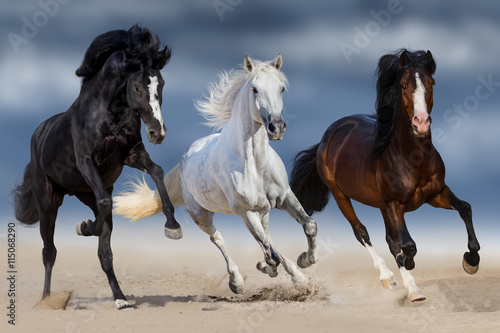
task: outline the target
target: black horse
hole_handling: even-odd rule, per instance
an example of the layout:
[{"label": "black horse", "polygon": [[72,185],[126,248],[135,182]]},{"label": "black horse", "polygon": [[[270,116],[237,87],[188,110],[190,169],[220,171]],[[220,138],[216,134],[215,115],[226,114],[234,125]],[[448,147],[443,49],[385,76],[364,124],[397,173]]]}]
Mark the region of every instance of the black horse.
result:
[{"label": "black horse", "polygon": [[120,288],[114,273],[110,239],[113,226],[111,193],[115,182],[120,175],[124,165],[139,169],[150,174],[158,187],[167,221],[165,227],[170,238],[179,238],[183,235],[174,215],[174,210],[163,182],[163,169],[150,159],[141,138],[141,118],[146,126],[149,140],[154,144],[161,144],[167,132],[161,115],[162,91],[164,83],[160,71],[171,57],[171,52],[167,46],[160,50],[159,39],[147,29],[136,25],[127,30],[110,31],[95,38],[87,50],[83,62],[75,73],[83,79],[79,96],[67,111],[56,115],[39,125],[31,138],[31,160],[25,170],[23,182],[13,190],[16,219],[25,224],[34,224],[40,220],[40,232],[44,243],[43,256],[45,275],[43,298],[50,295],[51,274],[57,251],[54,244],[54,233],[56,216],[66,194],[74,195],[95,213],[95,221],[87,220],[77,225],[77,234],[87,236],[99,236],[98,256],[109,281],[117,308],[121,309],[130,306]]}]

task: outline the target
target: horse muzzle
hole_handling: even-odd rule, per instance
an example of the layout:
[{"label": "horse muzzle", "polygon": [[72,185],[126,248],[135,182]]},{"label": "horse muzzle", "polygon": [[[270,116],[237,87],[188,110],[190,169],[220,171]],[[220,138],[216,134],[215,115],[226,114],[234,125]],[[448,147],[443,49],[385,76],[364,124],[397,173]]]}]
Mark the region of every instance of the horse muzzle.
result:
[{"label": "horse muzzle", "polygon": [[285,120],[281,119],[277,121],[271,121],[267,123],[266,124],[266,129],[268,136],[269,140],[274,141],[278,140],[282,140],[283,137],[286,131],[286,125]]},{"label": "horse muzzle", "polygon": [[166,129],[165,125],[162,125],[160,131],[147,128],[148,138],[149,141],[154,144],[161,144],[163,141],[166,135]]},{"label": "horse muzzle", "polygon": [[431,117],[427,114],[423,114],[425,115],[416,115],[412,118],[411,123],[412,121],[412,128],[416,136],[421,137],[427,136],[430,132],[430,126],[432,121]]}]

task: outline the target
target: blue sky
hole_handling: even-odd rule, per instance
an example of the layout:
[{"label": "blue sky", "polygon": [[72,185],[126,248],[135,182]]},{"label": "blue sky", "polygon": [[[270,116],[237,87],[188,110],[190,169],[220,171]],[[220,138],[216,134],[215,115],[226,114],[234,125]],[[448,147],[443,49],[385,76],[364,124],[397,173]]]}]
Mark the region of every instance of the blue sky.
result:
[{"label": "blue sky", "polygon": [[[2,225],[13,219],[10,192],[29,160],[29,139],[39,123],[52,115],[66,110],[79,93],[79,81],[74,72],[81,62],[86,49],[95,36],[111,29],[127,29],[136,23],[151,29],[174,51],[171,61],[162,72],[166,83],[163,94],[162,112],[168,130],[166,139],[161,146],[146,145],[153,159],[167,171],[178,162],[181,155],[195,139],[211,133],[212,129],[201,125],[202,119],[194,110],[193,101],[205,94],[208,83],[216,81],[218,73],[240,65],[246,55],[263,60],[273,59],[280,52],[283,56],[283,69],[290,82],[290,88],[284,98],[284,113],[288,127],[283,141],[272,144],[290,170],[290,160],[298,151],[318,142],[329,124],[344,116],[357,113],[372,113],[375,100],[374,73],[378,59],[384,54],[402,48],[431,50],[437,63],[432,130],[435,135],[435,144],[447,165],[447,183],[459,197],[472,203],[479,238],[499,233],[500,165],[500,113],[498,109],[500,102],[500,20],[500,3],[491,1],[318,1],[255,0],[129,1],[28,0],[24,1],[0,0],[0,147],[3,156],[0,163],[0,217]],[[443,228],[452,228],[465,241],[465,228],[456,213],[424,208],[420,211],[406,215],[410,230],[421,228],[423,236],[443,220]],[[72,232],[76,223],[89,217],[89,210],[72,198],[66,201],[61,214],[74,219],[63,224]],[[376,232],[384,232],[379,211],[357,205],[361,220]],[[349,228],[332,200],[324,213],[315,216],[320,226],[335,220],[335,226]],[[115,188],[121,188],[127,175],[139,173],[127,168]],[[222,223],[239,218],[221,218]],[[158,227],[163,217],[156,216]]]}]

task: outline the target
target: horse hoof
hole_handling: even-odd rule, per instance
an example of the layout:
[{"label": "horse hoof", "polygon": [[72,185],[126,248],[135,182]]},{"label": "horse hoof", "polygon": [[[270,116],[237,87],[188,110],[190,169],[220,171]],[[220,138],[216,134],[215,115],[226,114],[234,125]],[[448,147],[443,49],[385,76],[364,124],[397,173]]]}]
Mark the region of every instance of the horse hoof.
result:
[{"label": "horse hoof", "polygon": [[240,294],[242,293],[244,288],[244,284],[242,276],[241,275],[236,277],[230,276],[229,281],[229,287],[232,292],[236,294]]},{"label": "horse hoof", "polygon": [[183,237],[183,233],[181,228],[175,229],[170,229],[166,227],[164,229],[164,233],[167,238],[175,240],[181,239]]},{"label": "horse hoof", "polygon": [[476,274],[479,268],[479,265],[475,266],[470,266],[464,258],[463,261],[462,265],[465,272],[471,275]]},{"label": "horse hoof", "polygon": [[83,221],[77,224],[76,229],[76,233],[81,236],[86,236],[85,233],[85,231],[89,225],[92,221],[89,219],[85,220],[87,221]]},{"label": "horse hoof", "polygon": [[409,298],[410,302],[417,302],[426,300],[426,296],[420,291],[422,290],[416,290],[414,291],[408,295],[408,300]]},{"label": "horse hoof", "polygon": [[397,283],[394,276],[389,277],[391,278],[380,279],[380,281],[382,285],[385,289],[392,289],[397,287]]},{"label": "horse hoof", "polygon": [[306,277],[302,274],[294,274],[296,275],[292,277],[292,282],[293,284],[295,289],[301,292],[304,292],[308,290],[308,281]]},{"label": "horse hoof", "polygon": [[115,306],[116,306],[118,310],[127,309],[133,309],[133,306],[125,300],[120,299],[116,299],[118,300],[115,300]]},{"label": "horse hoof", "polygon": [[306,252],[304,252],[298,257],[297,261],[297,265],[301,268],[307,268],[309,267],[314,263],[309,260],[309,259]]},{"label": "horse hoof", "polygon": [[257,269],[263,273],[268,275],[272,278],[276,277],[278,276],[278,272],[276,268],[274,269],[271,268],[266,262],[260,261],[259,261],[256,266]]}]

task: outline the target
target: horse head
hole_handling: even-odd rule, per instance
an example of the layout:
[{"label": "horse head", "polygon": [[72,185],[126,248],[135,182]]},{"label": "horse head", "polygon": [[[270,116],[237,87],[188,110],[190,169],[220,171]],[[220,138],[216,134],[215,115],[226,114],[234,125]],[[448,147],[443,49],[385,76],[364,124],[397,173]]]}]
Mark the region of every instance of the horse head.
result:
[{"label": "horse head", "polygon": [[[433,105],[433,89],[435,82],[432,76],[435,65],[430,66],[429,70],[426,66],[411,65],[407,51],[403,51],[398,62],[401,68],[408,67],[402,74],[399,82],[400,99],[403,109],[405,109],[414,134],[419,137],[427,136],[430,132],[431,117],[430,116]],[[424,63],[435,64],[431,52],[427,51],[424,58]]]},{"label": "horse head", "polygon": [[161,114],[162,94],[164,83],[161,73],[158,69],[150,68],[144,68],[140,65],[140,69],[131,73],[128,78],[126,91],[127,99],[127,103],[130,109],[139,113],[141,118],[145,124],[149,141],[154,144],[161,144],[166,135],[166,128]]},{"label": "horse head", "polygon": [[281,114],[283,107],[283,93],[286,87],[286,80],[281,72],[279,71],[282,65],[282,58],[279,54],[273,63],[259,63],[256,67],[248,55],[244,61],[244,67],[247,72],[251,74],[251,78],[248,91],[249,97],[249,109],[251,110],[253,119],[264,126],[270,140],[281,140],[286,130],[286,124]]}]

